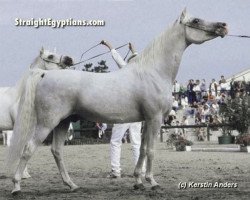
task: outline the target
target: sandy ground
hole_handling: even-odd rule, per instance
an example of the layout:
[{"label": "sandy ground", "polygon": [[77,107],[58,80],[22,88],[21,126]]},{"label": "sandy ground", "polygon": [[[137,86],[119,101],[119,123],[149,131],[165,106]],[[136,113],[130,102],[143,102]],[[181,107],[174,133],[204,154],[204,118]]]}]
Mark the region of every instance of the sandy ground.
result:
[{"label": "sandy ground", "polygon": [[[81,187],[77,192],[70,192],[67,186],[63,184],[54,160],[50,152],[50,147],[44,146],[39,148],[31,160],[29,167],[32,178],[22,181],[22,193],[18,196],[13,197],[10,193],[12,186],[11,178],[6,178],[3,171],[4,159],[3,153],[5,148],[0,145],[0,199],[34,199],[38,200],[53,199],[131,199],[139,200],[144,199],[193,199],[197,200],[202,199],[250,199],[250,154],[239,152],[177,152],[166,149],[165,143],[157,143],[156,148],[156,156],[154,166],[154,170],[155,178],[161,186],[161,189],[157,191],[152,191],[148,183],[144,184],[146,188],[144,191],[137,191],[133,189],[134,179],[132,175],[133,171],[131,144],[123,144],[122,156],[123,176],[121,179],[107,179],[106,176],[110,169],[109,152],[109,145],[93,145],[71,146],[65,146],[64,151],[66,164],[70,175],[73,181]],[[226,184],[231,183],[237,184],[237,188],[191,188],[188,184],[197,183],[207,183],[215,184],[217,182]],[[178,187],[180,182],[187,183],[187,188],[182,190]]]}]

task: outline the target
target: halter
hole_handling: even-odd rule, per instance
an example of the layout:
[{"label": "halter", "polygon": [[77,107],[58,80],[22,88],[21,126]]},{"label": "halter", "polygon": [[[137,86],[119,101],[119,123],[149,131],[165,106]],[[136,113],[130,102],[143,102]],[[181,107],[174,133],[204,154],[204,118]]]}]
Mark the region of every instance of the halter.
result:
[{"label": "halter", "polygon": [[188,21],[187,23],[183,23],[184,26],[190,27],[198,30],[202,30],[202,31],[214,34],[217,34],[215,32],[207,30],[204,28],[205,29],[191,25]]},{"label": "halter", "polygon": [[[215,32],[206,30],[207,29],[198,28],[200,27],[193,26],[188,23],[183,24],[185,23],[182,24],[185,26],[190,27],[195,29],[204,31],[210,33],[217,34]],[[228,34],[224,36],[235,37],[245,38],[249,39],[250,37],[250,36],[246,35],[236,35]]]},{"label": "halter", "polygon": [[40,58],[44,61],[49,63],[53,63],[58,65],[62,67],[63,68],[65,68],[65,66],[62,62],[62,57],[63,57],[61,54],[59,61],[60,62],[54,62],[56,61],[49,60],[45,58],[43,58],[40,54]]}]

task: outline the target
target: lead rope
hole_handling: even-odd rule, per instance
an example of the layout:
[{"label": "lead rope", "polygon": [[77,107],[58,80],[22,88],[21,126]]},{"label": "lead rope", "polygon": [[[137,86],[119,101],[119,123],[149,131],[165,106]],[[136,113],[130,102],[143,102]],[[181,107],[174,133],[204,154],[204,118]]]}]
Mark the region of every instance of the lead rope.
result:
[{"label": "lead rope", "polygon": [[233,35],[229,34],[225,36],[235,37],[248,38],[250,38],[250,36],[244,35]]},{"label": "lead rope", "polygon": [[[94,56],[82,61],[80,61],[72,65],[73,66],[77,65],[90,60],[97,57],[104,55],[108,53],[110,53],[110,51],[106,51],[106,52],[98,54],[99,55]],[[100,43],[96,45],[95,45],[83,53],[81,57],[87,52],[96,47],[99,45],[100,45]],[[126,43],[126,44],[120,46],[114,49],[116,49],[116,50],[121,48],[129,44],[130,43]]]}]

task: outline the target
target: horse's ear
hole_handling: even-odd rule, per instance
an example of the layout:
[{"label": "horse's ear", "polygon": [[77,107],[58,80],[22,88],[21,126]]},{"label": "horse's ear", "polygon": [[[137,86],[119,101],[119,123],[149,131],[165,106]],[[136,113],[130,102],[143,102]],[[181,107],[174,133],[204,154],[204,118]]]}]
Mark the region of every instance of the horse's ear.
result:
[{"label": "horse's ear", "polygon": [[43,46],[40,51],[40,55],[43,55],[44,51],[44,50]]},{"label": "horse's ear", "polygon": [[185,7],[181,14],[180,19],[180,23],[183,23],[186,16],[187,15],[187,11],[186,7]]}]

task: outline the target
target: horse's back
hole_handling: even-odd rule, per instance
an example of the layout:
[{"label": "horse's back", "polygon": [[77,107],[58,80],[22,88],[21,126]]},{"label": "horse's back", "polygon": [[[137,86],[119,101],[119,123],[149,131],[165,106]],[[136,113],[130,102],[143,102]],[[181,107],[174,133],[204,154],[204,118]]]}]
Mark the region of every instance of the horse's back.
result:
[{"label": "horse's back", "polygon": [[[55,72],[53,71],[46,72],[46,73],[40,82],[37,87],[36,103],[42,113],[45,109],[50,110],[50,114],[54,115],[58,111],[62,110],[65,111],[64,117],[68,117],[65,110],[71,114],[78,114],[90,120],[111,121],[115,118],[121,121],[127,118],[133,118],[134,121],[140,117],[139,111],[140,109],[137,100],[138,99],[136,89],[136,84],[129,82],[130,78],[127,76],[131,76],[129,71],[127,72],[98,73],[94,73],[69,70],[64,70]],[[75,109],[77,113],[74,113]]]}]

